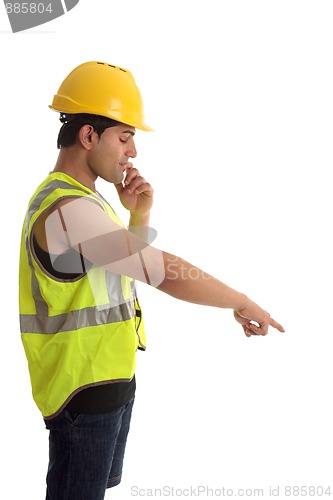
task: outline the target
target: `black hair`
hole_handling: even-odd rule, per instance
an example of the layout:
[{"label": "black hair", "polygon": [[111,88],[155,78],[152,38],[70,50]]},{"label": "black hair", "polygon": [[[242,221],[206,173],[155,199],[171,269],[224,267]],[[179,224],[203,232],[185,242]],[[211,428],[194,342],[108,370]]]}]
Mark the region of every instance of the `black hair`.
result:
[{"label": "black hair", "polygon": [[60,113],[60,120],[63,124],[59,132],[57,143],[58,150],[59,148],[72,146],[74,144],[78,133],[82,126],[88,124],[92,126],[98,135],[100,137],[106,128],[107,128],[119,125],[119,122],[109,118],[98,115],[85,113],[75,114]]}]

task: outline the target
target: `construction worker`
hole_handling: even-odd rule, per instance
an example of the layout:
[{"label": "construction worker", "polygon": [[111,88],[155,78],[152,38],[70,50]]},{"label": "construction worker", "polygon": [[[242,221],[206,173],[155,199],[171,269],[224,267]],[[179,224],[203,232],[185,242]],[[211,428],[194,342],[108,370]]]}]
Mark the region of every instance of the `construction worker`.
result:
[{"label": "construction worker", "polygon": [[[149,216],[153,201],[153,189],[131,162],[137,155],[134,138],[136,129],[151,131],[144,121],[142,98],[131,73],[125,69],[102,62],[92,61],[77,66],[62,82],[50,108],[60,113],[61,127],[58,138],[59,155],[54,169],[38,187],[29,202],[23,226],[20,259],[20,320],[23,343],[28,363],[34,399],[43,416],[49,435],[49,463],[47,475],[47,500],[99,500],[104,498],[106,489],[117,485],[121,480],[123,459],[135,393],[135,361],[137,349],[146,350],[143,318],[135,288],[135,279],[144,282],[176,298],[199,304],[232,309],[246,336],[267,335],[269,325],[283,333],[283,328],[264,310],[245,296],[179,257],[160,250],[150,244],[153,231],[149,229]],[[128,230],[101,194],[96,191],[95,182],[98,177],[114,184],[121,202],[130,213]]]}]

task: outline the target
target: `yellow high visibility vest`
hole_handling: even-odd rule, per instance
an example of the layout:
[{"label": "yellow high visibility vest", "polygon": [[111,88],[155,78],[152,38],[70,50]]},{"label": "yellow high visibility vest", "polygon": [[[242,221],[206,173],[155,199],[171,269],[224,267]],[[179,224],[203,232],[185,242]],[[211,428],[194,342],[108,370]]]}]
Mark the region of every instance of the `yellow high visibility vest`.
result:
[{"label": "yellow high visibility vest", "polygon": [[66,197],[89,197],[99,204],[114,221],[124,227],[112,209],[103,198],[64,173],[55,172],[50,174],[35,192],[29,203],[23,227],[20,254],[19,285],[19,300],[21,335],[30,373],[33,397],[44,418],[54,417],[77,392],[87,387],[119,381],[129,381],[134,377],[137,349],[145,350],[145,337],[142,313],[136,297],[134,280],[108,271],[103,268],[92,265],[88,272],[83,272],[77,279],[58,279],[50,275],[39,262],[35,254],[32,242],[32,232],[36,219],[60,199]]}]

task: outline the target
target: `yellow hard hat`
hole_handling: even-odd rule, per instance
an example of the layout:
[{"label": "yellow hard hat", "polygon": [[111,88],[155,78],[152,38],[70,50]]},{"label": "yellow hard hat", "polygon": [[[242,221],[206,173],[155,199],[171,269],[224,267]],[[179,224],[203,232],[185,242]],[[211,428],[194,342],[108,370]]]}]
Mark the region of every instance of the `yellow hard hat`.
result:
[{"label": "yellow hard hat", "polygon": [[145,131],[152,131],[152,129],[144,123],[143,106],[141,94],[132,75],[129,71],[114,65],[102,62],[93,61],[84,63],[75,68],[65,79],[53,99],[52,105],[48,106],[54,110],[63,113],[71,114],[86,113],[104,116]]}]

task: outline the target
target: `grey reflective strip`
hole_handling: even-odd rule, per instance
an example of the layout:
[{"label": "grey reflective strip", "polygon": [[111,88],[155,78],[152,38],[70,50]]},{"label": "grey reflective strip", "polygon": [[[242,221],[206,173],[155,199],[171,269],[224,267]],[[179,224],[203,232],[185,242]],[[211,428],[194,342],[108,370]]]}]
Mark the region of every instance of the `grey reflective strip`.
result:
[{"label": "grey reflective strip", "polygon": [[35,198],[30,206],[28,211],[27,224],[26,229],[28,229],[32,215],[37,211],[38,211],[41,205],[45,198],[46,198],[54,191],[58,188],[66,190],[72,190],[83,191],[84,193],[93,194],[90,192],[85,190],[66,182],[58,180],[53,180],[42,189]]},{"label": "grey reflective strip", "polygon": [[131,319],[135,313],[135,308],[132,301],[130,301],[120,305],[101,310],[96,307],[90,307],[55,316],[43,316],[24,314],[20,314],[21,333],[46,334],[56,334],[60,332],[72,331],[88,327],[115,323]]},{"label": "grey reflective strip", "polygon": [[45,186],[38,194],[31,204],[28,211],[27,228],[29,227],[31,216],[38,210],[39,210],[41,205],[46,198],[57,189],[68,189],[72,191],[82,191],[88,194],[92,194],[90,191],[82,189],[79,187],[73,185],[68,182],[62,181],[56,179]]},{"label": "grey reflective strip", "polygon": [[[41,294],[39,284],[35,274],[34,269],[31,276],[31,281],[32,293],[35,303],[36,311],[37,315],[44,316],[48,314],[48,306],[46,302],[43,298]],[[29,264],[32,269],[32,267],[31,256],[29,252],[28,256]]]},{"label": "grey reflective strip", "polygon": [[105,273],[106,281],[106,285],[108,293],[109,302],[112,304],[119,304],[119,302],[125,302],[121,292],[122,292],[121,275],[113,273],[106,271]]}]

